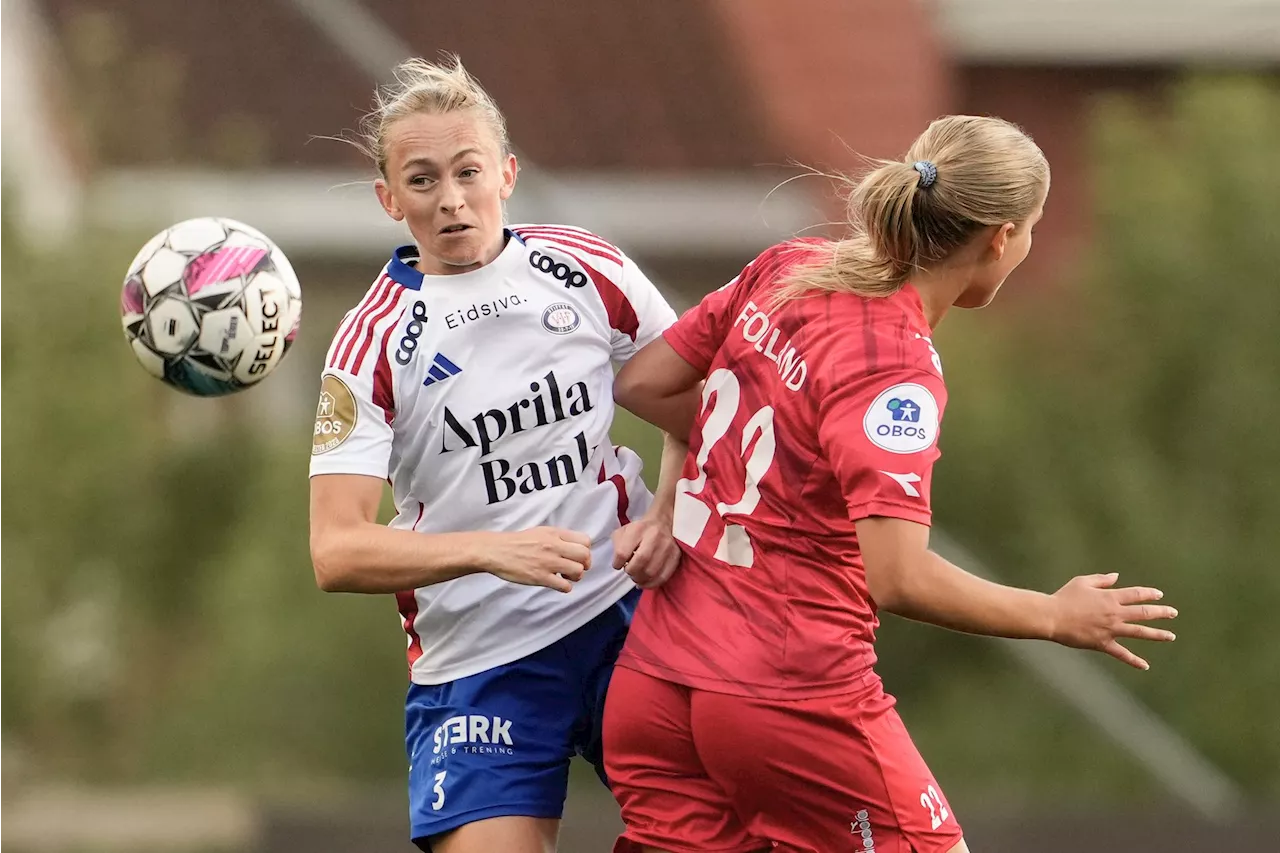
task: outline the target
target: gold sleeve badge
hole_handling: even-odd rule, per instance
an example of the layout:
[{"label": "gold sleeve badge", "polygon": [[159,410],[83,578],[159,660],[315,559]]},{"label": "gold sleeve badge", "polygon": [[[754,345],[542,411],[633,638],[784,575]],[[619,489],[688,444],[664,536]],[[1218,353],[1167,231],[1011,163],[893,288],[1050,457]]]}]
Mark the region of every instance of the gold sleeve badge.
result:
[{"label": "gold sleeve badge", "polygon": [[316,415],[312,454],[316,455],[330,451],[343,443],[355,428],[358,416],[358,410],[353,393],[341,379],[333,375],[327,375],[323,378]]}]

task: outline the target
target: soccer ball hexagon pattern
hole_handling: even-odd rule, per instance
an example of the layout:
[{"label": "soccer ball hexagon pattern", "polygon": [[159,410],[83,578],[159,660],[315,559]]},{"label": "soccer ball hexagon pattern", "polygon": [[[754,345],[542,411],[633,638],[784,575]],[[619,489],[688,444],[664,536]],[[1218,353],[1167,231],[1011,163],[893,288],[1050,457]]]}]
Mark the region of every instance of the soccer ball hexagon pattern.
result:
[{"label": "soccer ball hexagon pattern", "polygon": [[147,371],[175,388],[199,396],[226,395],[258,383],[273,371],[293,343],[299,328],[302,304],[300,284],[287,258],[269,238],[250,226],[222,217],[204,217],[177,223],[149,240],[131,263],[122,289],[121,312],[125,335],[135,356]]}]

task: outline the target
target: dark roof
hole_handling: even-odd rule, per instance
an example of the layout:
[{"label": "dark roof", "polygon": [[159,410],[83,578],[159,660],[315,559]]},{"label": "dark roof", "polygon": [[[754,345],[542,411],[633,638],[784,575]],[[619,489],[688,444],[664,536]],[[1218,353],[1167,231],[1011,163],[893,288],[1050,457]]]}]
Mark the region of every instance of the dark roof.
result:
[{"label": "dark roof", "polygon": [[[458,52],[507,113],[513,142],[537,164],[551,168],[646,169],[734,169],[783,159],[755,112],[756,101],[735,77],[730,48],[718,34],[710,4],[672,0],[626,3],[562,0],[553,4],[476,0],[445,5],[397,0],[364,0],[365,8],[382,18],[416,54],[432,57],[442,50]],[[101,162],[120,165],[153,164],[334,166],[360,163],[359,154],[336,142],[311,139],[354,128],[370,99],[374,82],[293,7],[277,0],[220,0],[216,3],[141,3],[136,0],[41,0],[76,110],[88,123],[92,149]]]},{"label": "dark roof", "polygon": [[507,115],[513,141],[538,163],[547,167],[688,169],[749,166],[777,156],[766,139],[763,120],[753,114],[753,102],[734,75],[730,46],[719,37],[709,4],[684,0],[648,0],[642,3],[563,0],[553,3],[512,3],[507,0],[475,0],[449,5],[450,14],[442,17],[436,4],[380,0],[367,4],[410,41],[412,50],[430,58],[442,49],[456,52],[492,93]]},{"label": "dark roof", "polygon": [[128,0],[42,0],[75,109],[85,117],[96,156],[106,163],[135,165],[156,163],[226,165],[296,164],[309,166],[358,162],[357,156],[338,143],[307,142],[314,135],[335,133],[350,125],[358,107],[368,102],[370,83],[290,7],[273,0],[219,0],[215,3],[175,2],[157,3]]}]

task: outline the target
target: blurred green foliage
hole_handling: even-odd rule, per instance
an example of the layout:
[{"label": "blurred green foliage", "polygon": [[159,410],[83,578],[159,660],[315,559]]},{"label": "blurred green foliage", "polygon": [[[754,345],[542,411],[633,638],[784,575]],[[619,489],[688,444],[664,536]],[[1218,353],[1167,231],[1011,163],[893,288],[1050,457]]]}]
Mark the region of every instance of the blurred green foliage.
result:
[{"label": "blurred green foliage", "polygon": [[279,434],[267,435],[250,415],[250,395],[214,400],[187,398],[147,376],[131,356],[118,324],[118,280],[146,235],[85,237],[77,244],[77,260],[33,254],[6,230],[4,255],[3,374],[5,401],[17,415],[4,436],[3,718],[7,760],[38,776],[125,781],[159,778],[270,783],[274,773],[288,779],[384,778],[403,768],[400,709],[396,696],[406,677],[394,603],[390,599],[325,596],[313,584],[307,548],[308,411]]},{"label": "blurred green foliage", "polygon": [[[1049,591],[1076,573],[1120,570],[1122,581],[1158,585],[1181,611],[1174,647],[1145,649],[1154,670],[1139,674],[1098,657],[1141,697],[1258,796],[1280,794],[1280,645],[1270,636],[1270,617],[1280,603],[1280,575],[1270,561],[1280,549],[1280,401],[1279,174],[1280,94],[1258,80],[1212,79],[1185,84],[1158,110],[1118,101],[1100,105],[1095,164],[1096,248],[1081,284],[978,314],[951,316],[938,335],[951,394],[934,494],[937,521],[1012,581]],[[109,781],[217,781],[251,785],[400,780],[403,772],[400,693],[405,683],[403,647],[391,598],[323,595],[313,585],[306,544],[308,411],[278,433],[264,432],[247,410],[278,381],[230,400],[192,401],[162,387],[134,364],[115,322],[117,276],[146,235],[82,237],[73,255],[32,253],[6,229],[4,236],[3,380],[10,417],[4,434],[3,721],[6,752],[28,777]],[[994,808],[1094,800],[1131,802],[1160,796],[1140,769],[986,642],[889,619],[882,630],[882,672],[925,754],[957,804]],[[623,416],[614,437],[643,451],[654,474],[660,442],[654,432]],[[309,304],[304,331],[313,355],[330,329]]]},{"label": "blurred green foliage", "polygon": [[[1280,604],[1280,576],[1273,561],[1280,550],[1280,378],[1280,286],[1280,168],[1280,94],[1273,80],[1217,78],[1190,81],[1174,90],[1164,105],[1112,99],[1099,104],[1094,153],[1095,248],[1080,286],[1014,302],[1012,309],[949,317],[935,340],[944,357],[950,395],[934,489],[936,520],[1013,582],[1051,591],[1073,574],[1119,571],[1122,583],[1158,586],[1180,611],[1172,647],[1138,643],[1154,668],[1143,674],[1099,657],[1127,686],[1253,792],[1280,795],[1280,646],[1271,635],[1270,616]],[[927,755],[954,768],[957,782],[994,791],[1007,784],[1014,801],[1054,787],[1101,799],[1152,795],[1152,786],[1109,744],[985,643],[891,623],[884,633],[885,674]],[[1037,791],[1020,784],[1022,766],[1036,772]]]},{"label": "blurred green foliage", "polygon": [[70,9],[64,24],[63,41],[66,50],[60,70],[68,87],[79,94],[77,109],[82,111],[77,124],[84,152],[89,158],[118,163],[195,162],[228,170],[261,167],[274,143],[270,129],[249,115],[233,111],[217,114],[208,127],[194,133],[192,125],[197,115],[189,89],[192,59],[177,48],[142,44],[119,12],[92,4],[81,4]]}]

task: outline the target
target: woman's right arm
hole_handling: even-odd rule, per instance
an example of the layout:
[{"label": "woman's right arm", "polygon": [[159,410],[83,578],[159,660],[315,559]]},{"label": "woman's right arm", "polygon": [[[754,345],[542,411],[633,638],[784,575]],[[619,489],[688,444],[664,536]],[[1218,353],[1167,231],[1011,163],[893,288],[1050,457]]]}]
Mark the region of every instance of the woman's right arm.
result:
[{"label": "woman's right arm", "polygon": [[[938,373],[915,367],[869,373],[849,369],[857,357],[846,355],[828,360],[828,372],[814,378],[820,384],[819,439],[848,505],[862,559],[869,594],[882,610],[959,631],[1004,637],[1052,640],[1068,646],[1099,650],[1144,670],[1148,663],[1122,645],[1119,639],[1173,640],[1172,632],[1139,623],[1176,617],[1174,608],[1155,604],[1162,593],[1149,587],[1114,588],[1116,574],[1075,577],[1052,595],[993,583],[962,570],[929,549],[930,502],[933,465],[938,456],[937,440],[946,390]],[[923,348],[914,357],[927,364]]]},{"label": "woman's right arm", "polygon": [[545,526],[517,532],[468,532],[427,534],[389,528],[375,522],[385,482],[377,477],[353,474],[323,474],[310,478],[310,548],[317,584],[325,592],[393,593],[427,586],[470,574],[488,572],[514,583],[546,587],[567,593],[590,565],[590,541],[584,534]]}]

